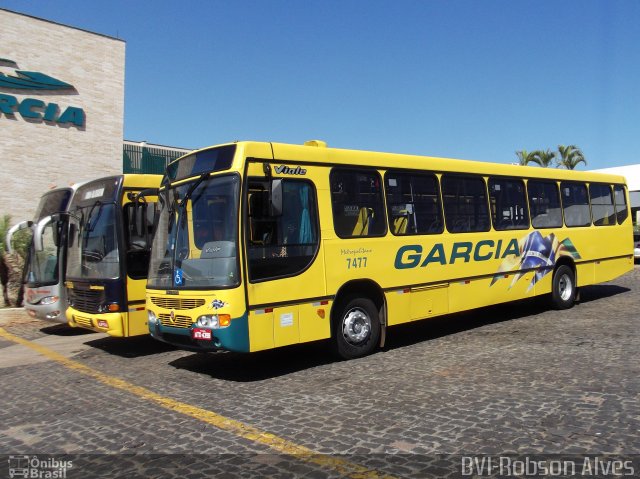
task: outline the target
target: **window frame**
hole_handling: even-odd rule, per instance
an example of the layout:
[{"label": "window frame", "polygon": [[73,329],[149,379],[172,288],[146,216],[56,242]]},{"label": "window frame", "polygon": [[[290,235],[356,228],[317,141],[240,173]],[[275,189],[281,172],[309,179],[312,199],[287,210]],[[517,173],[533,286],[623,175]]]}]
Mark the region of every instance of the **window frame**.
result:
[{"label": "window frame", "polygon": [[[256,278],[252,278],[251,273],[250,262],[251,234],[249,210],[249,184],[253,182],[268,183],[273,178],[257,176],[250,176],[245,179],[245,185],[242,192],[243,210],[244,248],[243,253],[245,257],[246,277],[249,283],[254,284],[295,277],[300,275],[307,271],[315,262],[319,254],[322,240],[320,224],[320,212],[316,185],[311,179],[305,178],[277,177],[284,182],[288,182],[303,183],[309,186],[311,194],[310,205],[313,204],[315,211],[315,219],[311,218],[312,224],[315,229],[316,235],[313,254],[309,256],[309,260],[305,267],[295,272],[265,277]],[[283,246],[287,246],[283,244],[275,247]]]},{"label": "window frame", "polygon": [[[589,199],[591,207],[591,221],[594,226],[613,226],[617,224],[617,218],[615,204],[615,200],[612,185],[608,183],[596,182],[589,183],[588,191],[589,189]],[[609,224],[603,224],[605,223],[598,224],[595,219],[593,214],[594,208],[594,204],[592,198],[591,190],[592,186],[596,187],[600,186],[608,188],[611,200],[611,206],[613,210],[612,214],[614,221],[609,222]],[[598,204],[595,206],[608,206],[604,205]],[[607,217],[602,217],[601,221],[603,221]]]},{"label": "window frame", "polygon": [[[530,217],[530,221],[531,227],[537,230],[560,228],[564,227],[564,218],[560,191],[559,180],[550,179],[542,178],[528,178],[526,183],[527,195],[527,200],[529,207]],[[530,185],[532,182],[553,184],[555,186],[555,190],[557,194],[557,203],[559,207],[560,217],[560,223],[548,226],[538,226],[534,225],[534,218],[532,212],[530,190]]]},{"label": "window frame", "polygon": [[[531,228],[531,221],[530,208],[527,191],[527,186],[524,178],[508,176],[489,175],[486,182],[488,197],[487,197],[489,204],[489,212],[492,229],[496,231],[516,231],[527,230]],[[497,228],[494,219],[491,209],[491,181],[505,181],[518,182],[522,185],[523,197],[524,195],[523,207],[525,211],[527,223],[526,226],[515,228]]]},{"label": "window frame", "polygon": [[[445,224],[441,190],[440,179],[435,172],[420,170],[389,169],[385,171],[384,178],[384,195],[385,207],[387,218],[387,226],[388,230],[393,236],[397,237],[418,236],[423,235],[430,236],[444,233],[445,229]],[[418,176],[425,177],[429,177],[435,180],[437,204],[437,208],[440,216],[441,226],[440,231],[428,232],[412,232],[401,234],[395,233],[391,227],[393,218],[391,214],[388,191],[388,180],[390,175],[406,177],[414,177]]]},{"label": "window frame", "polygon": [[[440,178],[440,188],[442,201],[444,222],[446,231],[451,234],[462,234],[488,232],[492,230],[492,225],[488,191],[486,177],[480,174],[465,174],[449,172],[443,172]],[[480,229],[460,231],[451,231],[447,216],[447,210],[445,196],[445,179],[471,179],[475,180],[480,179],[484,188],[485,204],[487,220],[487,225],[486,229]]]},{"label": "window frame", "polygon": [[[384,179],[377,168],[345,166],[337,166],[332,168],[329,173],[329,196],[331,203],[331,219],[334,232],[338,238],[345,240],[359,239],[378,238],[386,236],[388,231],[387,211],[384,184]],[[356,173],[373,173],[379,181],[380,205],[381,216],[384,222],[383,229],[379,234],[355,235],[344,236],[340,234],[336,228],[336,202],[334,199],[332,188],[333,176],[336,172],[345,173],[343,172]]]},{"label": "window frame", "polygon": [[[561,204],[563,219],[564,226],[568,228],[577,228],[582,227],[584,228],[593,226],[592,213],[591,208],[592,210],[591,204],[588,184],[584,182],[572,180],[560,180],[560,194]],[[589,220],[588,224],[578,225],[569,225],[567,222],[567,216],[565,212],[565,205],[564,196],[562,190],[565,185],[577,185],[581,186],[585,189],[588,209],[589,213]]]},{"label": "window frame", "polygon": [[[627,201],[627,189],[626,185],[622,184],[613,184],[613,194],[614,208],[614,212],[616,216],[616,220],[618,225],[623,224],[630,215],[629,210],[630,210],[629,205]],[[624,206],[625,207],[624,212],[624,217],[621,221],[619,217],[618,207],[619,205],[616,200],[617,199],[616,192],[617,188],[621,189],[624,200],[625,201]]]}]

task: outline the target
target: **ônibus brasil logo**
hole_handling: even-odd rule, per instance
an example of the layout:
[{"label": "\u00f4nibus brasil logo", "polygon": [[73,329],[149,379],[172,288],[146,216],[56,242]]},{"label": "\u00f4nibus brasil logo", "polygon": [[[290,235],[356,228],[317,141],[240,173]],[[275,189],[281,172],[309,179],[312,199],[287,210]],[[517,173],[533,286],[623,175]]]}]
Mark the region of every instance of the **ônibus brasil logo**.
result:
[{"label": "\u00f4nibus brasil logo", "polygon": [[[37,98],[26,98],[20,99],[13,95],[0,93],[0,113],[12,119],[18,113],[25,119],[32,121],[43,121],[62,125],[69,124],[83,128],[85,123],[85,114],[83,108],[68,106],[61,114],[61,109],[57,103],[47,103]],[[39,72],[19,70],[17,64],[12,60],[0,58],[0,67],[8,67],[13,70],[13,74],[0,73],[0,91],[8,90],[12,93],[17,92],[26,94],[25,91],[32,94],[39,93],[44,94],[69,93],[77,91],[73,85]]]}]

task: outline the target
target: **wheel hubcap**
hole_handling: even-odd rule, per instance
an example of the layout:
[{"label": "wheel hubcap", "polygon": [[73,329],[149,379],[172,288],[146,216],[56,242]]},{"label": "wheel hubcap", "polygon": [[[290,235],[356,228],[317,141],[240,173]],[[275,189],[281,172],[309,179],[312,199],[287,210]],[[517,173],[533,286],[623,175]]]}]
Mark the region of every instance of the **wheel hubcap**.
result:
[{"label": "wheel hubcap", "polygon": [[566,301],[570,299],[573,291],[573,285],[570,277],[565,274],[560,277],[559,282],[559,294],[562,300]]},{"label": "wheel hubcap", "polygon": [[347,342],[354,345],[364,342],[369,336],[371,332],[371,320],[367,314],[362,310],[358,308],[355,308],[348,311],[344,317],[342,324],[342,333]]}]

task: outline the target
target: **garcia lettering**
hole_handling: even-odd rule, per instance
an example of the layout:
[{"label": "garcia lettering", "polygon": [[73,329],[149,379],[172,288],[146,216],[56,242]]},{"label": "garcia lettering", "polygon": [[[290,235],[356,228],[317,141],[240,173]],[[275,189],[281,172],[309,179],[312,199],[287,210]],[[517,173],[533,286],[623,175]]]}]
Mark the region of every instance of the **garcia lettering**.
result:
[{"label": "garcia lettering", "polygon": [[513,238],[503,245],[503,240],[494,241],[490,240],[483,240],[476,243],[468,242],[456,242],[452,244],[451,249],[447,251],[443,243],[435,243],[426,254],[421,245],[406,245],[399,248],[396,255],[394,265],[396,269],[408,269],[418,267],[425,267],[433,263],[441,265],[459,263],[478,262],[493,259],[503,259],[511,255],[520,256],[520,251],[517,239]]}]

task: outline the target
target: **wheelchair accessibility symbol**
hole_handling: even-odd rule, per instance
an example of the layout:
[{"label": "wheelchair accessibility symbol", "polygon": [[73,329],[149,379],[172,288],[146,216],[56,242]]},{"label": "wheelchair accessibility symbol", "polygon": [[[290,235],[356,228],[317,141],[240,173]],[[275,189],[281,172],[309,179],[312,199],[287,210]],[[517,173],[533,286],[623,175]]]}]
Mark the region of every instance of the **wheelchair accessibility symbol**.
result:
[{"label": "wheelchair accessibility symbol", "polygon": [[177,286],[183,285],[184,281],[183,272],[181,269],[176,269],[174,277],[174,284]]}]

